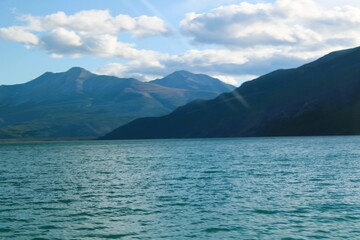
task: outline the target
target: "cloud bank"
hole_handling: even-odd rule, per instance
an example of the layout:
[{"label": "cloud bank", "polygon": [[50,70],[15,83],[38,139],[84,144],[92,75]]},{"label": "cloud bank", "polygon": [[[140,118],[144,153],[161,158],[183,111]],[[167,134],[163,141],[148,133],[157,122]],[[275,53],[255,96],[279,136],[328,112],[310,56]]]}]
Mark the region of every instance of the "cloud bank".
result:
[{"label": "cloud bank", "polygon": [[118,34],[123,33],[128,33],[137,38],[142,38],[169,34],[170,32],[164,21],[155,16],[142,16],[133,18],[127,15],[122,15],[112,16],[108,10],[88,10],[79,12],[72,15],[67,15],[63,12],[58,12],[47,16],[39,17],[28,15],[19,18],[27,24],[20,26],[13,26],[5,28],[0,28],[0,38],[23,43],[28,47],[38,47],[45,50],[53,57],[61,57],[65,56],[74,57],[78,57],[84,55],[90,55],[98,57],[108,57],[131,58],[139,57],[143,52],[137,49],[131,44],[121,42],[118,38]]},{"label": "cloud bank", "polygon": [[263,3],[253,4],[245,2],[239,4],[220,7],[213,10],[207,13],[198,14],[194,13],[188,13],[181,23],[181,28],[182,32],[190,37],[194,43],[202,43],[219,45],[235,49],[247,47],[262,46],[277,46],[298,48],[299,47],[317,48],[324,45],[347,45],[360,43],[360,36],[358,33],[360,29],[360,9],[349,6],[336,7],[331,9],[323,9],[312,0],[279,0],[272,4],[268,3]]}]

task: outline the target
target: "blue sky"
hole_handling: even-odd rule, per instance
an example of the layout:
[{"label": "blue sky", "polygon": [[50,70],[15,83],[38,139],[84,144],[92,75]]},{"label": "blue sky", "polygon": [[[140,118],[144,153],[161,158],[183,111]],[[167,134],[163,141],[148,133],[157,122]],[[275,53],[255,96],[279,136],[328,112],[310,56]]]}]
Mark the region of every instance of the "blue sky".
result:
[{"label": "blue sky", "polygon": [[296,0],[253,1],[217,0],[219,1],[193,0],[172,1],[164,0],[79,0],[75,1],[65,0],[60,1],[38,0],[27,1],[19,0],[0,0],[0,29],[1,73],[0,84],[14,84],[29,81],[47,71],[62,72],[74,66],[79,66],[99,74],[115,75],[121,77],[134,77],[145,81],[157,78],[178,70],[185,70],[212,75],[224,81],[238,85],[245,81],[279,68],[289,68],[311,61],[331,51],[358,46],[360,45],[360,2],[352,0]]}]

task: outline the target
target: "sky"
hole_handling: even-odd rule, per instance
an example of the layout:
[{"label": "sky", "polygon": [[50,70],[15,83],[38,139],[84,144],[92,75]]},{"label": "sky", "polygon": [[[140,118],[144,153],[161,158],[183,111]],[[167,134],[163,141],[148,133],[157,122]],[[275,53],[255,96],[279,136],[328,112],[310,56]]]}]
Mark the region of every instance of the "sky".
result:
[{"label": "sky", "polygon": [[234,0],[83,0],[30,0],[0,0],[0,67],[1,73],[0,84],[15,84],[27,82],[46,72],[63,72],[74,66],[82,67],[98,74],[111,75],[122,77],[133,77],[143,81],[147,81],[162,77],[178,70],[186,70],[196,73],[203,73],[216,77],[225,82],[237,85],[277,69],[296,67],[316,59],[332,51],[360,46],[360,0],[248,0],[244,1]]}]

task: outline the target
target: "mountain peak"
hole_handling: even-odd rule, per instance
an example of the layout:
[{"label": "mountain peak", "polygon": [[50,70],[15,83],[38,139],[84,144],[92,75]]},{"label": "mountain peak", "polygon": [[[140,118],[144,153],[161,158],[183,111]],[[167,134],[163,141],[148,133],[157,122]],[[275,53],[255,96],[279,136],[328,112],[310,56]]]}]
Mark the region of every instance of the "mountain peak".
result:
[{"label": "mountain peak", "polygon": [[67,71],[64,73],[71,74],[80,74],[78,75],[82,74],[87,73],[85,74],[90,74],[92,73],[87,70],[83,68],[79,67],[73,67],[71,68]]},{"label": "mountain peak", "polygon": [[65,79],[73,81],[76,80],[82,79],[86,79],[94,74],[91,73],[91,72],[83,68],[79,67],[72,67],[66,72],[62,73],[65,78]]},{"label": "mountain peak", "polygon": [[167,87],[182,89],[190,90],[213,91],[220,93],[224,92],[228,92],[234,90],[235,88],[234,86],[227,84],[221,81],[220,80],[204,74],[196,74],[183,70],[173,72],[173,73],[161,79],[154,80],[153,83]]},{"label": "mountain peak", "polygon": [[87,71],[87,70],[81,67],[79,67],[75,66],[77,67],[72,67],[66,72],[80,71],[85,71],[83,70]]},{"label": "mountain peak", "polygon": [[169,75],[195,75],[195,74],[185,70],[179,70],[177,71],[176,71]]}]

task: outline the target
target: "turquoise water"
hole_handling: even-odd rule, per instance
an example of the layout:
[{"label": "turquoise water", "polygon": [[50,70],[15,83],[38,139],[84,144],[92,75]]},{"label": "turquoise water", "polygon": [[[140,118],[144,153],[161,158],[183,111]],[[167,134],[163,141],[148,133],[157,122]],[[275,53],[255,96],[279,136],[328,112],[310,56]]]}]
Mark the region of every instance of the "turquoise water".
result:
[{"label": "turquoise water", "polygon": [[110,141],[34,143],[0,143],[0,239],[323,239],[360,239],[360,137],[306,137],[302,138],[269,138],[190,140]]}]

